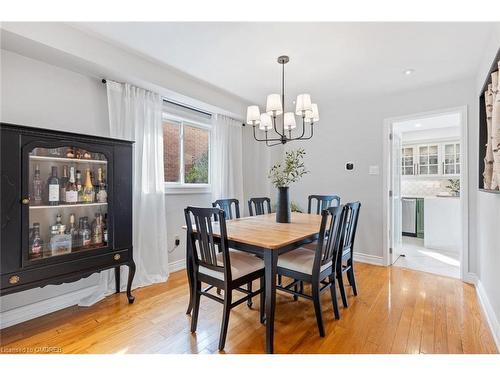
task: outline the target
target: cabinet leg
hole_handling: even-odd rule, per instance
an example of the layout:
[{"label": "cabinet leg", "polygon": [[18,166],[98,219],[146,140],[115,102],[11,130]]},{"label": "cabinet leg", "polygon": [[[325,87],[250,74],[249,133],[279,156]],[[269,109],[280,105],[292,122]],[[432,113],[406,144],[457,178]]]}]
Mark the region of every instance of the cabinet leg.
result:
[{"label": "cabinet leg", "polygon": [[120,293],[120,266],[116,267],[115,268],[115,285],[116,293]]},{"label": "cabinet leg", "polygon": [[129,271],[127,287],[127,295],[128,301],[131,305],[134,302],[135,298],[131,293],[132,282],[135,274],[136,266],[133,260],[129,263],[128,262]]}]

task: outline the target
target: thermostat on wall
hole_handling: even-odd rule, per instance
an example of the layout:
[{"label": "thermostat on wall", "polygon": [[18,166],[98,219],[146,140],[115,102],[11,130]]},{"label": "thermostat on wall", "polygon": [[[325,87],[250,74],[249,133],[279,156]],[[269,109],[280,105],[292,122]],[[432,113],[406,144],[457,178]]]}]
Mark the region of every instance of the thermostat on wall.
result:
[{"label": "thermostat on wall", "polygon": [[345,169],[348,171],[352,171],[354,168],[354,164],[352,162],[348,162],[347,164],[346,162]]}]

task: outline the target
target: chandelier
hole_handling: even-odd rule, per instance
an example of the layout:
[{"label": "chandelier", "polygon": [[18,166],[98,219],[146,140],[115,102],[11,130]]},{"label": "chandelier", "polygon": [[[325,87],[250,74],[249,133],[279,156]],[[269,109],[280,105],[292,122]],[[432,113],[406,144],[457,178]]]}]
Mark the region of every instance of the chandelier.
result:
[{"label": "chandelier", "polygon": [[[279,56],[277,61],[282,67],[281,94],[271,94],[267,96],[266,111],[262,113],[257,105],[252,105],[247,108],[247,124],[252,125],[254,138],[256,141],[265,142],[269,146],[274,146],[296,140],[307,140],[312,138],[313,134],[313,124],[319,121],[319,114],[317,104],[311,102],[311,98],[309,94],[301,94],[297,96],[295,112],[285,112],[284,79],[285,79],[284,70],[285,66],[289,61],[289,56]],[[292,137],[292,130],[297,127],[295,115],[302,118],[302,130],[300,136]],[[258,138],[256,132],[257,124],[262,132],[264,130],[264,138]],[[306,137],[306,123],[310,124],[310,133]],[[279,125],[276,124],[279,117]]]}]

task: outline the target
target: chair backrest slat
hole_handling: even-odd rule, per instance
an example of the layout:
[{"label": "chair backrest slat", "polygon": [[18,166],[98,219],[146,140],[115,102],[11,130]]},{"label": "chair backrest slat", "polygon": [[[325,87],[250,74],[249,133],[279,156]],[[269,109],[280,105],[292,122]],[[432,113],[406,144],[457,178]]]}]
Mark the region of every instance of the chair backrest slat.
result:
[{"label": "chair backrest slat", "polygon": [[[266,214],[265,206],[267,206],[267,214],[271,213],[271,202],[270,198],[266,197],[256,197],[258,198],[253,198],[249,199],[248,204],[250,216]],[[255,212],[254,210],[255,207]]]},{"label": "chair backrest slat", "polygon": [[340,204],[340,197],[337,195],[309,195],[308,198],[308,213],[311,214],[312,212],[312,206],[313,200],[316,200],[316,208],[315,213],[319,215],[322,211],[330,207],[338,207]]},{"label": "chair backrest slat", "polygon": [[[188,240],[190,243],[189,250],[196,266],[202,266],[215,271],[222,272],[226,280],[231,280],[231,272],[229,252],[225,215],[224,211],[218,208],[187,207],[184,211],[188,235]],[[218,261],[217,254],[222,252],[222,259]],[[212,222],[212,218],[217,219],[216,222]]]},{"label": "chair backrest slat", "polygon": [[319,235],[318,244],[316,250],[315,258],[313,266],[313,273],[317,273],[319,274],[321,266],[325,265],[331,262],[334,268],[337,257],[337,254],[339,250],[339,245],[341,237],[341,227],[344,211],[342,206],[338,206],[336,207],[329,207],[321,212],[322,218]]},{"label": "chair backrest slat", "polygon": [[354,202],[345,204],[344,209],[346,211],[345,215],[344,224],[342,230],[342,239],[341,241],[342,253],[346,251],[346,250],[350,250],[352,256],[359,215],[361,204],[360,202]]},{"label": "chair backrest slat", "polygon": [[[213,208],[218,207],[224,211],[226,219],[232,220],[232,219],[236,218],[240,218],[239,200],[237,199],[221,199],[214,201],[212,204]],[[234,215],[233,212],[233,205],[234,207]]]}]

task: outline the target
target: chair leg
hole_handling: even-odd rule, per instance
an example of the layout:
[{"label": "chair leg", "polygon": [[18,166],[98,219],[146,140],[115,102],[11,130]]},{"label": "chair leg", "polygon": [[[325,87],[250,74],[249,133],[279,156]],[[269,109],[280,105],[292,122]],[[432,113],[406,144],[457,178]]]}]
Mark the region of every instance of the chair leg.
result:
[{"label": "chair leg", "polygon": [[282,275],[278,275],[278,285],[281,286],[282,286]]},{"label": "chair leg", "polygon": [[299,292],[303,294],[304,292],[304,285],[303,281],[300,281],[300,285]]},{"label": "chair leg", "polygon": [[354,271],[353,268],[352,262],[351,261],[350,268],[347,272],[348,279],[353,291],[354,296],[357,296],[357,289]]},{"label": "chair leg", "polygon": [[337,278],[339,286],[340,293],[341,295],[344,308],[346,308],[348,307],[348,303],[347,298],[345,287],[343,281],[343,275],[341,270],[337,275]]},{"label": "chair leg", "polygon": [[220,288],[216,288],[216,291],[217,295],[221,295],[221,289]]},{"label": "chair leg", "polygon": [[[299,290],[299,286],[297,282],[296,284],[294,286],[294,292],[296,292],[296,294]],[[298,300],[298,296],[296,295],[293,296],[294,301],[297,301]],[[296,283],[297,281],[298,280],[294,280]]]},{"label": "chair leg", "polygon": [[336,290],[336,283],[335,276],[330,276],[329,278],[330,286],[330,290],[332,301],[335,319],[340,319],[340,316],[338,304]]},{"label": "chair leg", "polygon": [[264,277],[261,277],[260,280],[260,287],[262,291],[260,294],[260,320],[261,324],[264,324],[265,320],[265,281]]},{"label": "chair leg", "polygon": [[321,307],[320,301],[319,282],[313,282],[312,286],[311,287],[312,291],[312,295],[315,311],[319,332],[321,337],[325,336]]},{"label": "chair leg", "polygon": [[224,301],[223,314],[221,328],[219,343],[219,344],[218,348],[221,352],[224,348],[227,334],[231,304],[232,291],[228,290],[225,290],[224,297]]},{"label": "chair leg", "polygon": [[193,304],[192,316],[191,321],[191,332],[195,332],[197,328],[197,323],[198,319],[200,302],[201,294],[201,282],[195,280],[195,288],[196,288],[195,292],[193,296],[194,299]]},{"label": "chair leg", "polygon": [[[250,283],[247,283],[247,290],[250,292],[252,292],[252,282],[248,282]],[[253,303],[251,298],[247,300],[247,305],[250,309],[252,307]]]}]

